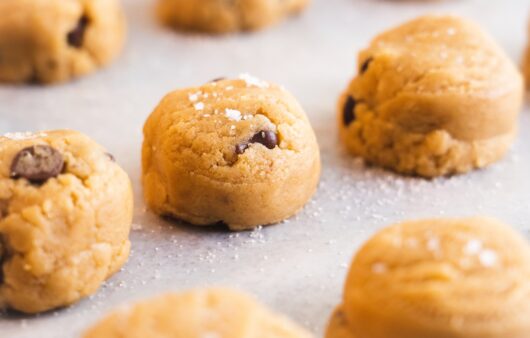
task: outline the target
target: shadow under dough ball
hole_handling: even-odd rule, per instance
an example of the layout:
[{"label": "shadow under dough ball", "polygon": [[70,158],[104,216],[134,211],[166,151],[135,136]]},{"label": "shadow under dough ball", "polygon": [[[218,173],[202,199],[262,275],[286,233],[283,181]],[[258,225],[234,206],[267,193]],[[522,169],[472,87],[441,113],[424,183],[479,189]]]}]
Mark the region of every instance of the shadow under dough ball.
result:
[{"label": "shadow under dough ball", "polygon": [[327,329],[326,338],[394,338],[398,337],[417,338],[435,337],[446,338],[530,338],[530,246],[526,239],[506,225],[492,219],[478,217],[459,219],[436,219],[405,222],[385,228],[366,242],[354,258],[345,283],[343,300],[333,314]]},{"label": "shadow under dough ball", "polygon": [[26,313],[37,313],[68,305],[96,292],[103,281],[119,270],[128,257],[130,245],[128,236],[131,225],[133,204],[131,184],[127,175],[101,147],[89,138],[77,132],[64,130],[35,133],[19,133],[0,136],[0,305]]},{"label": "shadow under dough ball", "polygon": [[502,158],[513,142],[517,129],[517,118],[522,106],[523,82],[519,71],[495,42],[475,24],[459,17],[429,15],[415,19],[375,37],[368,48],[360,52],[358,63],[359,72],[339,99],[337,118],[341,140],[352,155],[364,158],[367,162],[387,168],[403,174],[424,176],[428,178],[467,172],[474,169],[483,167]]},{"label": "shadow under dough ball", "polygon": [[179,29],[199,31],[214,33],[225,33],[241,31],[254,31],[276,23],[282,20],[286,17],[299,13],[307,6],[310,0],[240,0],[236,1],[216,0],[205,1],[201,0],[158,0],[157,13],[159,18],[162,23]]},{"label": "shadow under dough ball", "polygon": [[0,5],[0,82],[17,83],[39,83],[46,84],[64,82],[90,73],[112,61],[122,49],[125,37],[125,20],[119,0],[98,0],[84,1],[80,0],[64,1],[34,0],[1,0]]},{"label": "shadow under dough ball", "polygon": [[149,299],[130,306],[126,311],[118,310],[112,313],[98,323],[84,334],[83,338],[116,338],[123,337],[134,338],[157,337],[189,338],[196,337],[251,338],[311,338],[312,335],[288,319],[269,310],[250,297],[240,292],[228,289],[212,288],[208,289],[197,289],[175,294],[168,294]]},{"label": "shadow under dough ball", "polygon": [[142,159],[144,195],[148,207],[158,214],[171,216],[196,225],[209,225],[221,222],[233,230],[251,229],[257,226],[280,222],[298,212],[315,192],[320,174],[320,157],[315,135],[303,110],[294,97],[280,87],[243,74],[239,79],[223,80],[208,83],[203,86],[174,91],[164,98],[145,123]]}]

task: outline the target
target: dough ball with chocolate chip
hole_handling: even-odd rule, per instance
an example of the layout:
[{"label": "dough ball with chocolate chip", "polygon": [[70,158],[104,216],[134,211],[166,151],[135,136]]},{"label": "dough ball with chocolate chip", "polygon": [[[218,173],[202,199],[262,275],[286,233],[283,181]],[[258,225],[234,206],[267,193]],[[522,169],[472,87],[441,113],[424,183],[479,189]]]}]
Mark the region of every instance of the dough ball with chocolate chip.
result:
[{"label": "dough ball with chocolate chip", "polygon": [[438,337],[443,338],[530,338],[530,246],[526,239],[501,222],[489,218],[477,217],[460,219],[436,219],[405,222],[385,228],[370,239],[359,251],[353,261],[345,283],[342,302],[333,314],[325,338],[395,338],[399,337],[416,338]]},{"label": "dough ball with chocolate chip", "polygon": [[147,338],[151,337],[192,338],[312,338],[311,334],[287,318],[271,311],[246,294],[231,289],[211,288],[209,289],[197,289],[179,293],[162,295],[116,310],[98,323],[84,334],[83,338]]},{"label": "dough ball with chocolate chip", "polygon": [[352,154],[363,158],[368,162],[405,174],[432,177],[462,173],[485,166],[502,158],[512,144],[517,128],[517,117],[522,105],[523,81],[516,67],[490,37],[473,23],[455,16],[423,16],[377,36],[359,56],[358,73],[341,97],[338,106],[338,120],[341,140]]},{"label": "dough ball with chocolate chip", "polygon": [[63,82],[90,73],[107,64],[116,57],[122,48],[125,35],[125,20],[119,0],[77,0],[61,1],[39,0],[1,0],[0,5],[0,82],[23,83],[52,83]]},{"label": "dough ball with chocolate chip", "polygon": [[128,236],[132,220],[132,209],[133,205],[131,184],[127,175],[104,149],[86,136],[74,131],[49,131],[37,133],[17,133],[0,136],[0,307],[5,307],[28,313],[36,313],[68,305],[96,292],[101,283],[122,267],[128,256],[130,245]]},{"label": "dough ball with chocolate chip", "polygon": [[148,119],[144,127],[143,161],[143,176],[144,194],[148,207],[158,214],[171,216],[196,225],[210,225],[222,222],[234,230],[243,230],[284,220],[299,211],[315,192],[320,173],[319,150],[314,133],[304,112],[294,97],[280,87],[246,75],[241,75],[238,79],[224,80],[208,83],[203,86],[174,91],[164,98]]},{"label": "dough ball with chocolate chip", "polygon": [[285,17],[299,13],[307,6],[310,0],[240,0],[236,1],[216,0],[158,0],[157,13],[162,23],[181,29],[203,31],[213,33],[224,33],[242,31],[251,31],[264,28],[284,19]]}]

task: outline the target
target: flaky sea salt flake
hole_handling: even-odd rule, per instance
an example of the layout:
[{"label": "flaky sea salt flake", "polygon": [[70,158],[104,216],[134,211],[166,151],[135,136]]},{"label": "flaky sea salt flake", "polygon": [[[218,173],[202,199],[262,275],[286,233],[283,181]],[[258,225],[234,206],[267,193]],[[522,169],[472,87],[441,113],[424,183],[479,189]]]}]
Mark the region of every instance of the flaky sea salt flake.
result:
[{"label": "flaky sea salt flake", "polygon": [[241,120],[241,113],[239,110],[231,109],[227,108],[226,110],[225,108],[225,114],[228,118],[232,120],[239,121]]},{"label": "flaky sea salt flake", "polygon": [[244,73],[239,75],[239,79],[240,79],[246,82],[247,86],[255,86],[261,88],[267,88],[270,86],[267,82],[257,78],[247,73]]},{"label": "flaky sea salt flake", "polygon": [[497,264],[498,259],[498,255],[495,251],[488,249],[484,249],[479,255],[479,260],[481,264],[485,267],[491,267]]}]

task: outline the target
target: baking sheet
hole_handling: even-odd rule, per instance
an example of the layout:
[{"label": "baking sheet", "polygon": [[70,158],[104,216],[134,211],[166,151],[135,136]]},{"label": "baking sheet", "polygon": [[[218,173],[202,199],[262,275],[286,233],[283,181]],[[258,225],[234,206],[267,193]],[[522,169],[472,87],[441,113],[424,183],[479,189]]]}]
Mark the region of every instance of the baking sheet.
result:
[{"label": "baking sheet", "polygon": [[[314,0],[309,10],[299,17],[260,33],[217,37],[175,33],[157,25],[152,14],[153,0],[124,0],[129,22],[129,40],[124,54],[110,68],[76,82],[54,87],[0,87],[0,133],[19,131],[64,128],[77,129],[86,133],[108,148],[130,175],[134,185],[136,205],[132,238],[132,254],[126,266],[103,286],[97,294],[68,308],[36,316],[0,315],[0,337],[21,338],[37,337],[44,338],[79,337],[80,333],[109,310],[122,303],[168,291],[208,285],[221,285],[241,288],[254,294],[270,306],[288,315],[318,335],[322,332],[332,308],[339,302],[344,277],[351,257],[360,244],[381,227],[400,220],[437,216],[491,215],[510,223],[530,237],[530,112],[527,107],[520,118],[521,133],[513,150],[505,160],[485,170],[462,176],[431,181],[402,177],[377,169],[364,167],[362,163],[347,156],[338,143],[335,127],[335,106],[337,97],[355,71],[356,53],[378,32],[422,13],[435,12],[462,14],[475,19],[497,39],[518,63],[525,43],[526,21],[530,8],[529,0],[465,0],[434,3],[364,0]],[[199,84],[220,76],[235,76],[243,71],[286,86],[304,106],[316,131],[322,151],[323,171],[321,184],[315,197],[299,215],[279,225],[244,233],[231,233],[217,229],[199,229],[166,221],[146,212],[141,196],[140,163],[141,130],[144,120],[164,94],[172,89]]]}]

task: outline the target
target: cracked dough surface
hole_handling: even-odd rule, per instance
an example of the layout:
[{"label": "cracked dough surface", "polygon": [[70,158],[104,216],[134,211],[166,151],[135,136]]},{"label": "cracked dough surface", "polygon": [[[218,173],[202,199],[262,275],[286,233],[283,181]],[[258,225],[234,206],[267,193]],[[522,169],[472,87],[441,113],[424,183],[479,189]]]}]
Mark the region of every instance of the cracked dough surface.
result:
[{"label": "cracked dough surface", "polygon": [[333,314],[326,334],[326,338],[392,338],[396,337],[419,338],[526,338],[530,335],[530,245],[523,237],[508,226],[492,219],[479,217],[460,219],[438,219],[414,221],[394,225],[380,231],[364,245],[353,260],[344,288],[343,302]]},{"label": "cracked dough surface", "polygon": [[288,16],[301,12],[308,5],[309,0],[233,0],[229,1],[223,0],[159,0],[157,10],[160,20],[165,24],[179,28],[217,33],[224,33],[238,31],[243,31],[256,30],[273,24]]},{"label": "cracked dough surface", "polygon": [[[92,72],[110,62],[121,51],[125,35],[125,20],[119,0],[1,0],[0,5],[0,82],[22,83],[26,82],[49,83],[63,82]],[[77,34],[76,41],[69,43],[69,34]]]},{"label": "cracked dough surface", "polygon": [[[121,268],[128,256],[130,247],[128,236],[132,220],[132,189],[128,176],[105,152],[103,148],[87,137],[76,131],[50,131],[34,134],[15,134],[0,137],[0,237],[3,249],[0,253],[3,277],[0,283],[0,305],[28,313],[35,313],[71,304],[84,297],[93,294],[104,280]],[[65,165],[62,173],[40,185],[32,184],[25,179],[11,179],[10,166],[14,157],[20,150],[32,145],[48,145],[58,150],[64,158]]]},{"label": "cracked dough surface", "polygon": [[[279,222],[291,216],[301,209],[314,193],[320,176],[320,157],[315,135],[303,110],[294,97],[278,86],[247,76],[237,79],[211,82],[199,87],[174,91],[164,98],[145,123],[143,151],[142,155],[144,196],[148,207],[158,214],[169,215],[196,225],[210,225],[222,221],[234,230],[250,229],[256,226]],[[250,143],[242,155],[236,153],[237,144],[245,144],[260,130],[266,130],[277,134],[278,143],[272,150],[259,143]]]},{"label": "cracked dough surface", "polygon": [[[523,82],[519,72],[501,49],[475,24],[455,16],[423,16],[377,36],[359,56],[359,75],[353,79],[338,103],[338,118],[341,140],[353,155],[363,157],[366,161],[401,173],[431,177],[461,173],[485,166],[500,159],[512,144],[517,128],[517,117],[522,105]],[[354,99],[353,112],[346,105],[349,98]]]},{"label": "cracked dough surface", "polygon": [[245,294],[227,289],[199,289],[177,294],[168,294],[144,301],[126,308],[121,309],[111,314],[85,333],[84,338],[142,338],[146,337],[169,338],[280,338],[308,338],[312,337],[309,333],[289,320],[270,311]]}]

